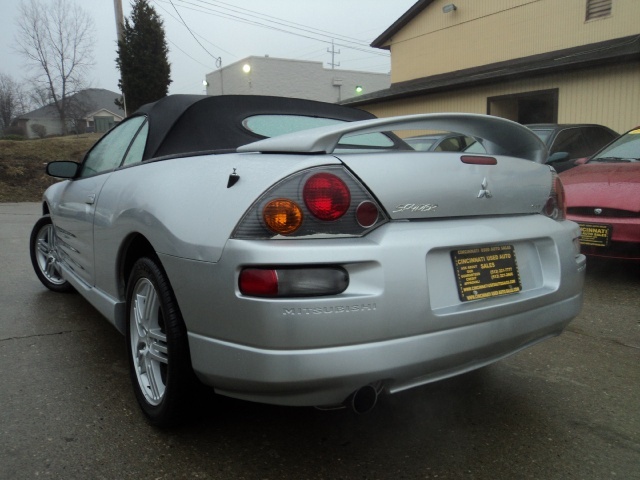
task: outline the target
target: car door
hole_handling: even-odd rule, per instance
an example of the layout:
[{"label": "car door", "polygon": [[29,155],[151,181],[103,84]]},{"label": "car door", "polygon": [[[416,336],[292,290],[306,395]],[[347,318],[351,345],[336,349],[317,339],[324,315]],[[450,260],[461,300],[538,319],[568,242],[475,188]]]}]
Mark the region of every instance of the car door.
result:
[{"label": "car door", "polygon": [[125,121],[110,131],[92,147],[85,157],[77,177],[67,183],[56,204],[51,206],[53,218],[56,228],[61,259],[78,277],[89,285],[94,285],[94,254],[93,240],[95,206],[103,186],[113,170],[120,166],[134,138],[145,122],[146,117],[134,117]]}]

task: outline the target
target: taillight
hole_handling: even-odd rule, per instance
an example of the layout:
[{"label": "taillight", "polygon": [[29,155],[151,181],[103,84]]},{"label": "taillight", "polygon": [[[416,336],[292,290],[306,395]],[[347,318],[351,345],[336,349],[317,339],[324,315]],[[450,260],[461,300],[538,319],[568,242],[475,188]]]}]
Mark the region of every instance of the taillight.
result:
[{"label": "taillight", "polygon": [[320,267],[295,268],[287,267],[263,267],[259,268],[251,267],[244,268],[240,273],[238,283],[240,293],[246,296],[267,297],[291,297],[336,295],[345,291],[349,283],[349,277],[347,272],[344,268],[331,266],[324,266]]},{"label": "taillight", "polygon": [[357,207],[356,212],[356,217],[358,224],[365,228],[368,228],[373,225],[378,221],[379,213],[377,206],[373,203],[369,201],[364,201]]},{"label": "taillight", "polygon": [[277,296],[278,292],[278,281],[277,272],[272,269],[260,269],[252,268],[250,269],[244,269],[241,273],[239,279],[239,288],[242,293],[254,296]]},{"label": "taillight", "polygon": [[556,172],[552,169],[552,182],[550,194],[544,207],[543,208],[543,214],[555,220],[564,220],[566,217],[566,208],[564,187],[560,178]]},{"label": "taillight", "polygon": [[312,214],[320,220],[329,221],[336,220],[344,215],[347,211],[350,205],[351,197],[350,192],[346,184],[339,178],[335,175],[330,173],[318,173],[309,178],[304,185],[303,194],[304,203]]},{"label": "taillight", "polygon": [[388,217],[365,187],[342,166],[325,166],[299,172],[279,182],[261,196],[246,213],[237,226],[233,234],[233,238],[253,239],[266,238],[293,238],[308,237],[319,238],[361,236],[388,221]]}]

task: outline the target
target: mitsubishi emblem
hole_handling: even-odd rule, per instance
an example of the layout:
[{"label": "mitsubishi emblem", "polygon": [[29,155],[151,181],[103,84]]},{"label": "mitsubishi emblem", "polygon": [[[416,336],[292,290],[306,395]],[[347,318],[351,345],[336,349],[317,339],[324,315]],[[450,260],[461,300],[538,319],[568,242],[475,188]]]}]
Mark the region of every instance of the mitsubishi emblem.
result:
[{"label": "mitsubishi emblem", "polygon": [[602,208],[595,208],[594,211],[595,215],[601,215],[603,211]]},{"label": "mitsubishi emblem", "polygon": [[478,194],[476,198],[491,198],[492,196],[491,192],[488,188],[487,190],[488,184],[486,177],[482,181],[481,185],[481,189]]}]

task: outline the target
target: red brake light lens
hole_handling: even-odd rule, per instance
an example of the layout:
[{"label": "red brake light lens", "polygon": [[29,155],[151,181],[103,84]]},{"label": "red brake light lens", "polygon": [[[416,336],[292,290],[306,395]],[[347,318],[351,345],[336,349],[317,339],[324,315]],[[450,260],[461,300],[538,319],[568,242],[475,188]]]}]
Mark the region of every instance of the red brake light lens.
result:
[{"label": "red brake light lens", "polygon": [[284,267],[246,267],[240,272],[238,284],[240,292],[245,296],[260,297],[307,297],[337,295],[345,291],[349,284],[349,274],[344,268],[336,266],[314,266],[294,268]]},{"label": "red brake light lens", "polygon": [[359,225],[364,228],[368,228],[375,224],[379,217],[379,212],[377,206],[373,202],[369,201],[364,201],[357,207],[356,212],[356,219]]},{"label": "red brake light lens", "polygon": [[272,269],[264,269],[250,268],[242,271],[239,278],[239,289],[244,295],[261,296],[278,296],[278,278],[276,270]]},{"label": "red brake light lens", "polygon": [[304,186],[303,193],[303,197],[305,204],[311,213],[320,220],[329,221],[337,220],[345,214],[349,208],[351,200],[351,195],[348,187],[340,178],[335,175],[328,173],[318,173],[309,178]]}]

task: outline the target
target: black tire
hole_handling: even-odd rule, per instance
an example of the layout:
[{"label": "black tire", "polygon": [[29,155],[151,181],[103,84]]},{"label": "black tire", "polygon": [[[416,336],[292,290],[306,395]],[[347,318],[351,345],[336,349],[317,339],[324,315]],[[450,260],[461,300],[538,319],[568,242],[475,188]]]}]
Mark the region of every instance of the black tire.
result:
[{"label": "black tire", "polygon": [[36,222],[32,230],[30,237],[30,254],[32,265],[38,278],[45,287],[55,292],[64,293],[73,292],[74,290],[70,283],[62,277],[59,265],[59,256],[57,248],[57,241],[55,233],[55,228],[49,215],[45,215]]},{"label": "black tire", "polygon": [[197,383],[191,364],[186,329],[174,295],[165,273],[156,258],[142,257],[134,265],[127,285],[126,306],[127,311],[126,340],[131,379],[136,398],[145,416],[152,425],[160,427],[174,426],[185,419],[190,409],[189,403]]}]

